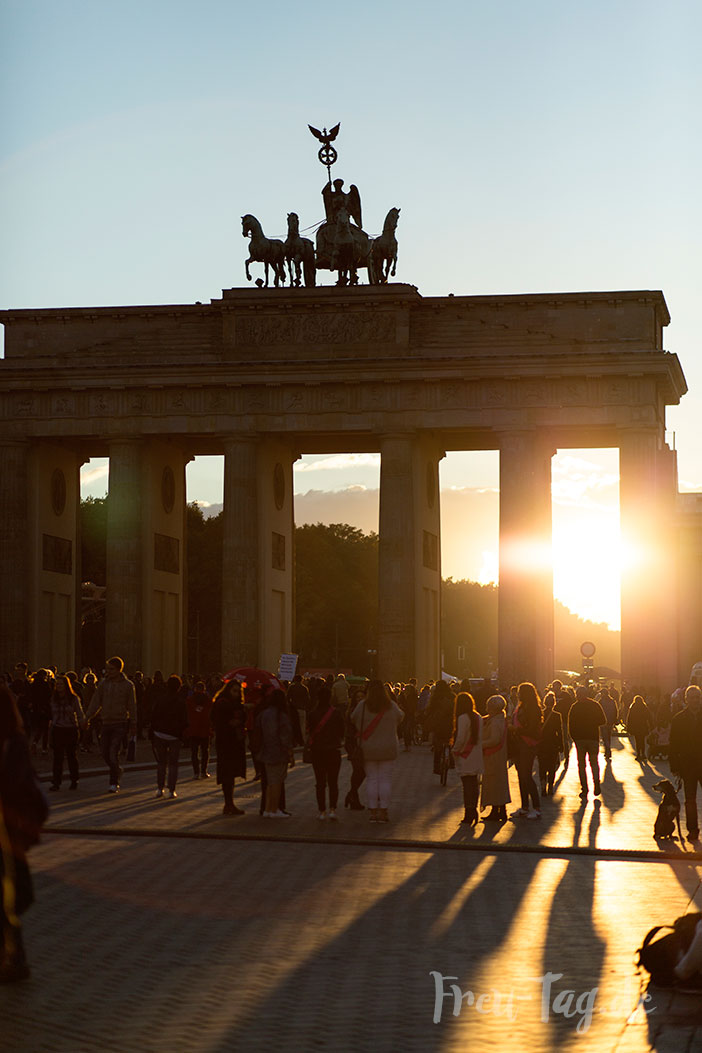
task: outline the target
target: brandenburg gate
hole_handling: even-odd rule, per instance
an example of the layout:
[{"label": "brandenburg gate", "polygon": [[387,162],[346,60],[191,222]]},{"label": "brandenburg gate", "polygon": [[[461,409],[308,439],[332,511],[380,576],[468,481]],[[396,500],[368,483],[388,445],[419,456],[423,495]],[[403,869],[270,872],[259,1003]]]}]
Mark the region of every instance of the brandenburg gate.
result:
[{"label": "brandenburg gate", "polygon": [[[0,644],[3,670],[22,658],[34,665],[75,666],[80,599],[79,470],[89,456],[109,456],[106,615],[107,652],[124,656],[128,669],[182,671],[184,660],[185,465],[197,454],[224,455],[222,669],[244,664],[276,668],[280,653],[293,649],[293,462],[303,453],[380,452],[380,628],[378,672],[385,680],[440,676],[440,460],[448,450],[499,450],[500,464],[499,674],[502,685],[527,678],[542,686],[553,676],[553,610],[551,544],[551,458],[558,447],[613,447],[619,449],[623,534],[646,558],[622,585],[622,673],[638,685],[677,686],[684,666],[675,611],[673,522],[677,488],[676,456],[665,443],[665,408],[677,404],[687,388],[677,356],[663,350],[662,331],[670,320],[662,293],[655,291],[487,296],[423,297],[409,284],[228,290],[208,304],[3,311],[5,358],[0,363]],[[593,551],[573,555],[594,564],[599,554]]]}]

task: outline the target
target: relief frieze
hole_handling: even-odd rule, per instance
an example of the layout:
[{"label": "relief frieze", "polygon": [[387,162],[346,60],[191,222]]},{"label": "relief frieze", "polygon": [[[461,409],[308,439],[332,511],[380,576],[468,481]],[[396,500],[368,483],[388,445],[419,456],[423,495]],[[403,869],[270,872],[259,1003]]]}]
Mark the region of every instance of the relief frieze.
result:
[{"label": "relief frieze", "polygon": [[21,417],[26,417],[34,415],[37,410],[37,401],[33,396],[19,395],[15,401],[15,415]]},{"label": "relief frieze", "polygon": [[97,395],[93,395],[90,400],[91,406],[91,414],[94,416],[101,416],[113,414],[113,399],[102,393]]},{"label": "relief frieze", "polygon": [[587,381],[579,379],[569,379],[561,385],[558,392],[561,404],[572,405],[581,404],[587,400],[588,389],[587,388]]},{"label": "relief frieze", "polygon": [[244,317],[236,319],[236,344],[264,346],[278,345],[386,343],[395,341],[395,315],[389,312],[360,311],[352,313],[327,313],[306,315]]}]

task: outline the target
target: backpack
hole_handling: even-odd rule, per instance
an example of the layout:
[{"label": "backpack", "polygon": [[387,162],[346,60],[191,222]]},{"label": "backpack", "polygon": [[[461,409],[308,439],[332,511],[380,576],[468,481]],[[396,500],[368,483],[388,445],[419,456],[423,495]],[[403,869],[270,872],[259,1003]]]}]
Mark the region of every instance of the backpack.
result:
[{"label": "backpack", "polygon": [[[698,922],[702,921],[702,913],[694,912],[678,917],[671,926],[657,926],[649,931],[638,951],[638,967],[642,966],[650,973],[651,981],[660,987],[670,987],[683,984],[675,973],[675,967],[691,945],[695,935]],[[671,929],[667,934],[656,939],[653,938],[663,929]],[[690,981],[686,980],[683,985],[687,987],[691,986]],[[702,978],[699,986],[702,987]]]}]

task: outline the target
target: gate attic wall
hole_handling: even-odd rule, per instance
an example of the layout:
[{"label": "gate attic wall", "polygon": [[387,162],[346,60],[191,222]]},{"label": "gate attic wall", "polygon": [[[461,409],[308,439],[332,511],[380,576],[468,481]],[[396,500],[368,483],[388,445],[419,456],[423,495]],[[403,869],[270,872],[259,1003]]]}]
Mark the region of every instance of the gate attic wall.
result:
[{"label": "gate attic wall", "polygon": [[[151,551],[153,524],[164,513],[155,496],[139,509],[129,508],[130,480],[141,479],[141,489],[155,494],[164,456],[176,479],[177,519],[181,523],[183,464],[195,454],[217,453],[225,455],[225,565],[223,665],[258,662],[270,666],[292,645],[292,463],[301,453],[381,451],[380,633],[378,671],[385,679],[439,675],[439,597],[440,580],[438,463],[448,449],[498,449],[501,453],[501,576],[510,611],[500,604],[500,669],[544,684],[552,667],[552,630],[550,574],[525,573],[511,557],[523,522],[525,543],[550,546],[550,459],[556,448],[616,446],[622,454],[622,518],[635,530],[637,502],[665,516],[675,498],[657,477],[666,478],[665,405],[677,404],[687,388],[678,359],[663,350],[662,329],[670,321],[663,295],[657,291],[424,298],[410,285],[337,289],[226,290],[208,305],[0,311],[6,334],[5,360],[0,363],[0,453],[13,478],[3,478],[0,530],[21,559],[6,558],[1,568],[13,611],[19,606],[18,567],[30,565],[17,529],[25,521],[36,534],[39,525],[26,492],[37,477],[35,448],[60,445],[74,457],[115,456],[122,525],[115,526],[122,575],[108,571],[108,639],[137,664],[183,652],[165,637],[182,631],[183,581],[154,579]],[[677,642],[672,638],[656,649],[668,657],[644,658],[651,632],[641,629],[655,599],[624,596],[623,653],[630,678],[672,676]],[[23,622],[12,618],[10,661],[34,648]],[[182,525],[162,529],[174,551],[182,542]],[[165,635],[157,613],[165,602],[172,628]],[[40,601],[34,593],[26,598],[31,609]],[[144,585],[145,566],[154,580]]]}]

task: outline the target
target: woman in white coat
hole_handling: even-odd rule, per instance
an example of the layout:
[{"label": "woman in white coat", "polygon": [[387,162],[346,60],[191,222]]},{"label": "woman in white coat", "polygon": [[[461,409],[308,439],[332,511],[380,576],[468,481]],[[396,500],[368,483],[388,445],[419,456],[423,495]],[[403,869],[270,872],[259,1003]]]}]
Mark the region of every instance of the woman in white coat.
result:
[{"label": "woman in white coat", "polygon": [[460,822],[474,826],[478,821],[478,813],[479,777],[484,769],[482,746],[482,719],[476,711],[473,696],[466,692],[460,692],[456,697],[454,708],[454,726],[452,751],[455,759],[456,769],[463,783],[464,817]]}]

